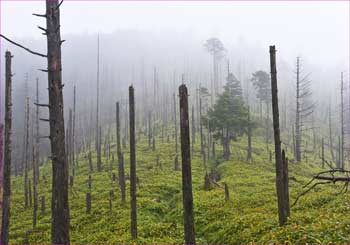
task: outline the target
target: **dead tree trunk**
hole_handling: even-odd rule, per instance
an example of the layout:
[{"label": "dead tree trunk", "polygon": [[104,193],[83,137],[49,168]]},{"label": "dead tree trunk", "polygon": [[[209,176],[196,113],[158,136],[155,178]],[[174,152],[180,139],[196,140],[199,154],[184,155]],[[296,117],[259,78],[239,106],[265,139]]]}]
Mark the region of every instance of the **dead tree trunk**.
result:
[{"label": "dead tree trunk", "polygon": [[65,150],[65,134],[63,108],[63,96],[62,91],[63,87],[62,80],[61,50],[60,19],[60,6],[58,0],[47,0],[46,3],[47,43],[48,77],[50,134],[52,159],[52,169],[53,173],[52,178],[52,216],[51,239],[52,243],[57,244],[70,244],[69,231],[69,214],[68,191],[68,171],[67,160]]},{"label": "dead tree trunk", "polygon": [[324,150],[324,138],[322,138],[322,144],[321,148],[322,146],[321,150],[322,164],[322,168],[326,167],[325,166]]},{"label": "dead tree trunk", "polygon": [[28,208],[29,204],[29,195],[28,190],[29,192],[28,174],[28,170],[29,144],[29,99],[27,96],[26,101],[26,133],[25,152],[25,157],[24,176],[24,194],[25,204],[25,208]]},{"label": "dead tree trunk", "polygon": [[202,156],[204,153],[204,149],[203,134],[202,116],[202,100],[203,99],[199,98],[199,117],[200,133],[200,140],[201,152]]},{"label": "dead tree trunk", "polygon": [[[96,152],[98,152],[99,144],[100,144],[99,139],[99,77],[100,79],[99,72],[99,64],[100,66],[99,57],[99,36],[98,34],[97,43],[97,76],[96,85],[97,91],[96,89],[97,94],[96,99],[96,135],[95,144]],[[100,171],[99,169],[98,171]]]},{"label": "dead tree trunk", "polygon": [[196,134],[195,124],[194,107],[192,104],[192,115],[191,113],[192,119],[192,123],[191,121],[192,127],[192,157],[194,156],[195,150],[195,132]]},{"label": "dead tree trunk", "polygon": [[340,145],[339,153],[340,155],[339,159],[340,163],[340,168],[344,169],[344,97],[344,87],[343,76],[343,72],[341,72],[341,103],[340,105],[341,109],[340,113],[341,125],[341,131],[340,140],[341,138]]},{"label": "dead tree trunk", "polygon": [[[173,96],[174,110],[174,122],[175,138],[175,147],[176,157],[178,157],[178,135],[177,118],[176,101],[176,96],[174,92]],[[179,170],[178,169],[178,161],[175,161],[175,171]]]},{"label": "dead tree trunk", "polygon": [[284,205],[286,212],[288,218],[290,215],[289,195],[289,185],[288,180],[289,182],[288,171],[288,158],[286,158],[284,149],[283,151],[282,149],[282,154],[283,172],[283,178],[284,196]]},{"label": "dead tree trunk", "polygon": [[297,69],[296,74],[297,78],[296,85],[296,113],[295,132],[296,136],[295,143],[296,152],[295,153],[297,162],[300,162],[301,160],[301,137],[300,118],[300,94],[300,70],[299,57],[297,57]]},{"label": "dead tree trunk", "polygon": [[100,125],[99,128],[99,134],[98,139],[97,154],[97,171],[100,172],[101,172],[102,168],[101,153],[101,146],[102,134],[102,130]]},{"label": "dead tree trunk", "polygon": [[39,119],[39,114],[40,116],[39,106],[38,106],[40,102],[39,101],[39,81],[37,77],[36,82],[36,116],[35,121],[36,127],[35,146],[35,158],[36,162],[35,166],[36,176],[36,183],[37,185],[40,177],[39,166],[39,162],[40,154],[39,156],[40,148],[40,138]]},{"label": "dead tree trunk", "polygon": [[34,198],[33,207],[33,227],[37,226],[36,225],[37,211],[38,205],[37,188],[37,172],[36,170],[38,162],[37,160],[36,153],[36,148],[37,147],[33,146],[33,200]]},{"label": "dead tree trunk", "polygon": [[190,144],[188,105],[188,94],[186,85],[182,84],[179,88],[180,102],[180,127],[181,143],[182,165],[182,186],[183,196],[184,218],[184,224],[185,244],[195,244],[194,216],[193,211],[192,181],[191,170]]},{"label": "dead tree trunk", "polygon": [[134,94],[134,90],[133,86],[129,86],[129,124],[130,131],[129,135],[130,141],[130,186],[131,208],[131,235],[133,239],[137,239],[137,221],[136,198],[136,163],[135,140],[135,107]]},{"label": "dead tree trunk", "polygon": [[332,162],[333,161],[335,160],[335,156],[333,146],[333,139],[332,128],[331,111],[331,104],[329,104],[328,114],[329,124],[329,145],[332,158]]},{"label": "dead tree trunk", "polygon": [[72,127],[72,146],[72,158],[73,166],[72,164],[73,170],[73,177],[75,174],[76,161],[75,152],[75,133],[76,115],[76,86],[74,86],[73,99],[73,110]]},{"label": "dead tree trunk", "polygon": [[151,116],[151,111],[149,111],[148,116],[148,147],[151,148],[152,140],[152,126],[151,122],[152,124],[151,120],[152,120],[151,118],[152,114]]},{"label": "dead tree trunk", "polygon": [[3,181],[2,213],[1,235],[0,244],[8,244],[9,240],[9,233],[10,211],[10,206],[11,184],[11,141],[12,119],[12,82],[11,61],[12,57],[10,52],[6,50],[5,59],[5,113],[5,131],[4,154]]},{"label": "dead tree trunk", "polygon": [[285,190],[283,169],[284,169],[283,165],[281,147],[280,133],[279,122],[278,96],[277,81],[276,60],[275,51],[275,46],[270,46],[270,56],[271,78],[272,99],[273,121],[274,131],[275,149],[276,171],[276,184],[278,204],[279,220],[279,225],[284,225],[287,220],[288,214],[286,204],[286,195]]},{"label": "dead tree trunk", "polygon": [[117,102],[116,105],[116,120],[117,146],[118,165],[118,169],[119,183],[121,190],[121,195],[122,203],[125,203],[125,180],[124,167],[124,163],[123,156],[121,152],[120,135],[120,117],[119,102]]}]

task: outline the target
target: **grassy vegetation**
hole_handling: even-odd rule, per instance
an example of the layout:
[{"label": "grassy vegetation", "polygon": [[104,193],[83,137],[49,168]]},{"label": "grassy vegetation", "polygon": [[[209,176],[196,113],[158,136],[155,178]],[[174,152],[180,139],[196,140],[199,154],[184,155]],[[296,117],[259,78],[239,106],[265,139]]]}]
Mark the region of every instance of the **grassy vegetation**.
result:
[{"label": "grassy vegetation", "polygon": [[[196,145],[196,152],[192,162],[196,239],[198,243],[310,243],[347,243],[350,239],[350,199],[348,194],[338,195],[341,185],[330,185],[318,187],[300,199],[297,205],[291,208],[291,216],[286,226],[281,229],[278,225],[274,163],[269,161],[263,140],[254,138],[254,161],[250,163],[240,160],[245,154],[246,139],[233,143],[232,148],[233,153],[230,161],[224,161],[219,158],[210,160],[207,164],[207,168],[216,167],[221,177],[219,184],[227,183],[230,191],[230,200],[225,202],[224,189],[215,185],[208,191],[203,190],[205,170],[199,155],[199,144]],[[85,195],[88,190],[87,183],[89,171],[88,162],[84,154],[79,154],[79,164],[74,181],[74,186],[69,193],[71,222],[70,233],[72,243],[183,243],[181,171],[174,172],[174,138],[168,143],[157,138],[155,152],[148,148],[146,139],[137,140],[137,175],[140,179],[137,196],[138,220],[138,240],[132,240],[130,234],[129,194],[125,207],[121,204],[118,184],[112,181],[110,167],[111,160],[103,158],[103,172],[96,172],[96,155],[92,154],[95,170],[92,175],[92,210],[90,214],[85,213]],[[51,164],[47,164],[40,168],[39,202],[43,194],[46,200],[46,214],[40,213],[40,201],[37,226],[32,228],[32,208],[24,209],[23,177],[12,177],[12,184],[10,235],[10,243],[50,243]],[[302,190],[302,185],[308,181],[313,173],[320,171],[320,160],[315,160],[307,163],[290,163],[290,175],[297,179],[290,181],[291,204]],[[123,149],[125,159],[126,173],[129,173],[129,155],[127,149]],[[111,212],[109,209],[109,190],[114,190],[113,207]],[[117,161],[112,163],[113,171],[117,176]],[[156,159],[159,153],[162,167],[157,166]],[[218,156],[222,150],[218,145]],[[127,179],[127,189],[130,184]]]}]

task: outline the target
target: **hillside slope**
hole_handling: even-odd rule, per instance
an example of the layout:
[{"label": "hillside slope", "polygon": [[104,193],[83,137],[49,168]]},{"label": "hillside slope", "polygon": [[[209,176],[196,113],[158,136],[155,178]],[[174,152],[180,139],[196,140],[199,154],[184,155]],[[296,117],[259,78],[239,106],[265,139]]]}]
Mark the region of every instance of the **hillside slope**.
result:
[{"label": "hillside slope", "polygon": [[[278,228],[277,206],[275,190],[275,174],[274,163],[269,161],[262,140],[254,138],[254,159],[252,163],[236,160],[245,156],[245,140],[232,144],[232,156],[230,161],[212,160],[207,163],[207,169],[216,167],[221,177],[217,185],[213,185],[210,191],[203,190],[205,171],[199,155],[199,144],[196,145],[196,153],[192,161],[193,185],[196,237],[197,243],[285,243],[344,243],[350,241],[350,220],[349,216],[350,200],[348,194],[338,195],[341,185],[328,185],[317,188],[301,198],[297,205],[291,208],[291,216],[285,228]],[[74,187],[70,189],[69,195],[71,222],[71,243],[88,243],[92,244],[113,243],[183,243],[181,176],[181,171],[175,172],[173,166],[175,154],[173,138],[169,143],[157,137],[155,153],[149,148],[145,138],[137,141],[137,175],[140,179],[137,194],[138,229],[139,237],[136,241],[130,240],[129,180],[127,180],[127,204],[122,206],[117,182],[112,181],[111,165],[117,177],[117,160],[103,158],[103,172],[96,172],[96,165],[92,177],[92,210],[90,214],[85,213],[85,195],[88,190],[87,182],[89,173],[87,160],[84,153],[79,154],[79,164],[74,181]],[[45,164],[40,170],[38,223],[36,227],[32,228],[32,208],[24,209],[23,177],[13,177],[11,206],[10,243],[50,243],[51,164]],[[302,190],[302,186],[309,180],[312,174],[320,170],[320,162],[315,160],[315,163],[290,164],[290,176],[294,178],[290,182],[291,204]],[[129,155],[127,149],[123,149],[125,160],[126,173],[129,174]],[[226,203],[223,186],[224,181],[229,186],[230,200]],[[40,210],[40,197],[45,195],[46,211],[43,215]],[[114,193],[111,212],[109,208],[109,193],[112,189]],[[161,166],[157,166],[156,159],[159,153]],[[97,156],[93,153],[93,161],[95,165]],[[221,149],[218,145],[217,154],[221,154]]]}]

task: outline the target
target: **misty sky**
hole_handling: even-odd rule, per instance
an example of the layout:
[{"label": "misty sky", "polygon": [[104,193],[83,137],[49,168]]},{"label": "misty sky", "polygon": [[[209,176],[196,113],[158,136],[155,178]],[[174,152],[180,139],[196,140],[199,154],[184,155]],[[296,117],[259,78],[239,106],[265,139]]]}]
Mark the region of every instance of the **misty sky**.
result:
[{"label": "misty sky", "polygon": [[[177,1],[156,2],[148,1],[141,2],[133,1],[129,2],[93,1],[64,1],[61,11],[62,39],[67,34],[79,34],[101,32],[109,33],[119,29],[147,30],[154,31],[160,34],[164,31],[175,31],[181,34],[191,33],[196,35],[199,40],[205,40],[212,36],[219,37],[229,50],[230,44],[241,38],[257,44],[268,49],[268,45],[275,44],[278,50],[286,59],[293,60],[298,54],[307,57],[310,63],[319,64],[332,62],[334,66],[343,67],[344,70],[348,70],[349,60],[349,2],[345,1],[311,2],[235,2],[216,2],[203,2],[195,1],[191,2]],[[1,1],[1,32],[12,38],[25,38],[44,39],[36,25],[46,26],[44,20],[30,15],[34,13],[44,13],[45,7],[44,1]]]}]

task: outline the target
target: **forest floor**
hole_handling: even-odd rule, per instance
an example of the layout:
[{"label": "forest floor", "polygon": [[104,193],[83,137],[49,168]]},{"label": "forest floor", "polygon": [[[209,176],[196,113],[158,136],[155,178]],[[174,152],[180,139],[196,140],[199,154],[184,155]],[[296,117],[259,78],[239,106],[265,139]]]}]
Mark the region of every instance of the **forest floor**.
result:
[{"label": "forest floor", "polygon": [[[212,185],[211,190],[203,190],[205,171],[199,153],[199,140],[197,139],[195,153],[192,162],[196,241],[198,243],[294,243],[346,243],[350,241],[350,199],[348,194],[337,195],[343,185],[334,184],[319,186],[301,198],[297,204],[291,208],[291,215],[287,224],[281,228],[278,224],[277,206],[275,186],[275,170],[274,163],[270,162],[263,139],[253,138],[253,162],[242,161],[246,155],[246,139],[231,144],[232,152],[231,160],[223,161],[220,157],[207,162],[205,169],[216,168],[221,177],[217,185]],[[94,171],[92,175],[92,209],[90,214],[86,213],[85,196],[88,191],[87,183],[89,172],[88,161],[84,153],[79,154],[79,162],[73,186],[69,191],[70,215],[70,231],[71,243],[79,244],[144,243],[183,243],[183,230],[181,176],[181,171],[174,171],[175,146],[173,138],[169,143],[156,138],[156,151],[149,149],[145,136],[137,141],[137,175],[140,180],[137,191],[138,239],[132,240],[130,234],[129,182],[127,178],[127,205],[121,205],[118,183],[112,180],[112,172],[117,175],[117,159],[113,162],[105,156],[103,160],[103,171],[96,172],[96,156],[93,152]],[[51,207],[51,164],[45,164],[40,170],[38,222],[36,228],[32,226],[32,208],[24,209],[23,177],[12,177],[11,217],[10,224],[10,243],[50,243]],[[303,185],[309,181],[313,174],[321,170],[319,158],[309,158],[309,163],[290,163],[290,199],[292,204],[298,194],[303,191]],[[123,149],[127,177],[129,173],[129,156],[128,149]],[[223,183],[227,183],[230,195],[229,202],[225,201]],[[46,204],[46,213],[41,213],[41,196],[45,196]],[[112,210],[109,209],[109,191],[114,190]],[[157,166],[156,159],[159,153],[161,166]],[[218,145],[217,155],[221,154],[221,149]],[[116,151],[114,144],[111,150]]]}]

